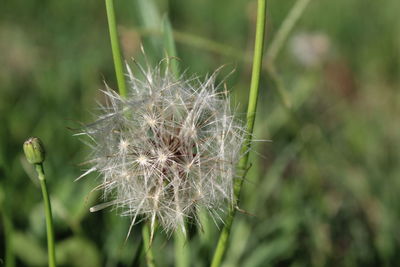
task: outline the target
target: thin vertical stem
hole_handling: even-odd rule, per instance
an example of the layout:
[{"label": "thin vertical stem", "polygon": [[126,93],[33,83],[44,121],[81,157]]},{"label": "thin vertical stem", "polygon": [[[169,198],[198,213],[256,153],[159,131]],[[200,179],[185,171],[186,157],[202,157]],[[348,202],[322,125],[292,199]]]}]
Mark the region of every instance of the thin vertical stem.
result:
[{"label": "thin vertical stem", "polygon": [[185,233],[181,230],[177,229],[174,234],[174,238],[175,256],[175,266],[178,267],[185,267],[190,266],[189,261],[190,263],[190,251],[186,242],[187,238]]},{"label": "thin vertical stem", "polygon": [[41,187],[44,203],[46,222],[47,237],[48,249],[48,261],[49,267],[56,267],[55,253],[54,232],[52,216],[51,205],[49,196],[47,188],[45,176],[43,166],[42,164],[35,164],[36,170],[37,171]]},{"label": "thin vertical stem", "polygon": [[[105,0],[108,21],[112,52],[119,92],[122,97],[127,97],[127,92],[126,85],[124,77],[122,59],[120,48],[120,44],[118,36],[113,0]],[[144,248],[147,264],[150,267],[155,266],[152,251],[151,252],[150,235],[147,223],[142,230],[142,236],[144,244]]]},{"label": "thin vertical stem", "polygon": [[150,231],[148,223],[145,223],[142,228],[143,246],[143,250],[145,255],[147,267],[155,267],[154,258],[151,248]]},{"label": "thin vertical stem", "polygon": [[[163,42],[165,50],[167,54],[167,67],[170,68],[170,71],[175,78],[178,79],[180,75],[179,72],[179,68],[177,60],[177,53],[173,34],[173,30],[170,22],[167,16],[164,16],[162,24],[163,28]],[[175,264],[176,267],[185,267],[189,266],[190,252],[189,246],[186,242],[185,226],[184,224],[183,229],[178,229],[174,232]]]},{"label": "thin vertical stem", "polygon": [[[258,96],[260,77],[262,65],[266,14],[266,0],[258,0],[255,46],[254,51],[252,73],[249,96],[249,100],[246,119],[247,121],[246,127],[247,131],[247,135],[241,151],[245,154],[241,159],[238,165],[239,170],[245,171],[247,168],[249,156],[249,152],[251,145],[252,136],[254,125]],[[216,267],[220,266],[227,249],[232,225],[236,211],[237,202],[238,202],[242,185],[244,179],[239,179],[235,181],[234,188],[234,202],[230,207],[227,219],[224,227],[221,233],[214,255],[211,266]]]},{"label": "thin vertical stem", "polygon": [[115,70],[118,86],[119,94],[124,97],[126,97],[127,93],[126,85],[124,77],[122,60],[118,35],[114,9],[113,0],[105,0],[109,29],[110,38],[114,64]]}]

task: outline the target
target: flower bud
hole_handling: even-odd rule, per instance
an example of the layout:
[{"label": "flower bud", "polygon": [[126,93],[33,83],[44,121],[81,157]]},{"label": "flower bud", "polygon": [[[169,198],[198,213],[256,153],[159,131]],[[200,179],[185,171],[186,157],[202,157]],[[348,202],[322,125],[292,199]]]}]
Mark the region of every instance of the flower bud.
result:
[{"label": "flower bud", "polygon": [[43,144],[40,139],[35,137],[32,137],[23,143],[23,148],[26,158],[30,164],[42,164],[45,158],[45,152]]}]

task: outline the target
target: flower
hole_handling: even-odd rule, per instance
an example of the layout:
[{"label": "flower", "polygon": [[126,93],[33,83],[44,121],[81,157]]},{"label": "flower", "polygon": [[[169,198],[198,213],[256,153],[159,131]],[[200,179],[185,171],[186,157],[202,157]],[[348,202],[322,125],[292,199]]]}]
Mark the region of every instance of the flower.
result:
[{"label": "flower", "polygon": [[97,171],[102,178],[102,183],[96,188],[103,190],[105,202],[90,209],[94,211],[110,206],[118,209],[122,215],[131,217],[133,226],[139,217],[145,220],[150,220],[153,233],[156,220],[167,231],[180,228],[184,231],[185,219],[196,219],[197,208],[206,208],[213,216],[233,201],[233,183],[236,176],[236,165],[241,155],[240,150],[245,134],[241,123],[234,117],[226,91],[221,93],[215,83],[216,72],[203,82],[196,78],[187,80],[182,77],[176,78],[170,73],[169,69],[163,70],[161,63],[158,67],[145,70],[138,64],[144,79],[134,77],[128,65],[129,94],[125,99],[110,89],[104,91],[108,103],[100,106],[101,114],[95,122],[85,127],[83,134],[90,137],[92,153],[90,157],[93,167],[81,176]]}]

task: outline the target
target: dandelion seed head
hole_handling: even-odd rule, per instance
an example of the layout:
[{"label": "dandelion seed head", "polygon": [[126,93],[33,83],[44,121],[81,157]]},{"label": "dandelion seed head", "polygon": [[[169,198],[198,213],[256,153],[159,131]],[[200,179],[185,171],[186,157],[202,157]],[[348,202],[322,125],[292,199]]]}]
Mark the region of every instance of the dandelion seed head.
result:
[{"label": "dandelion seed head", "polygon": [[125,98],[120,96],[110,89],[105,90],[107,104],[101,107],[101,113],[95,122],[85,127],[84,132],[92,142],[90,160],[93,164],[89,173],[95,170],[99,173],[102,180],[98,188],[102,189],[105,202],[91,209],[96,211],[104,207],[112,206],[120,211],[121,215],[131,217],[134,223],[138,217],[152,222],[156,219],[165,230],[172,231],[178,228],[183,229],[185,220],[196,220],[199,207],[209,210],[211,215],[215,216],[233,201],[233,184],[236,177],[236,165],[240,157],[240,150],[245,134],[242,124],[235,118],[226,93],[220,92],[215,82],[216,73],[202,81],[198,78],[185,79],[184,77],[175,78],[169,71],[162,70],[161,66],[146,69],[139,66],[144,78],[140,79],[134,76],[132,71],[128,69],[130,85],[129,95]]}]

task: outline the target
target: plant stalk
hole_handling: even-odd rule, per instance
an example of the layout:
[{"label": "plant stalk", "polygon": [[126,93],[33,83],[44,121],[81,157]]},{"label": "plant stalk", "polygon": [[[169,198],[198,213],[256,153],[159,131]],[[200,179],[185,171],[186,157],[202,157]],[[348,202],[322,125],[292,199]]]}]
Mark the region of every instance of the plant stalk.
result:
[{"label": "plant stalk", "polygon": [[190,251],[187,243],[187,237],[185,233],[181,230],[177,229],[174,234],[174,240],[175,260],[175,266],[178,267],[186,267],[190,266]]},{"label": "plant stalk", "polygon": [[[258,0],[257,15],[256,29],[255,46],[253,60],[252,74],[250,87],[249,98],[246,120],[246,125],[247,135],[241,151],[244,155],[239,162],[238,167],[239,170],[244,171],[244,176],[247,170],[249,155],[249,151],[251,147],[251,143],[257,105],[259,86],[262,63],[265,31],[266,11],[266,0]],[[211,265],[213,267],[219,267],[227,250],[230,233],[240,195],[244,177],[241,179],[237,179],[234,184],[234,203],[229,207],[228,216],[218,242]]]},{"label": "plant stalk", "polygon": [[108,21],[110,38],[113,58],[118,87],[119,94],[124,97],[127,97],[127,92],[126,85],[124,77],[122,59],[119,40],[118,35],[115,14],[113,0],[105,0],[106,6],[107,17]]},{"label": "plant stalk", "polygon": [[[119,93],[121,97],[127,97],[127,92],[123,69],[122,59],[117,29],[116,19],[114,7],[113,0],[105,0],[106,5],[106,9],[108,21],[112,52],[118,86]],[[147,224],[145,224],[142,229],[143,246],[147,264],[150,267],[155,267],[154,260],[151,248],[150,233],[149,228]]]},{"label": "plant stalk", "polygon": [[36,169],[40,183],[44,202],[45,213],[46,223],[47,236],[48,250],[48,261],[49,267],[56,267],[55,251],[54,232],[52,216],[51,205],[49,196],[47,188],[45,176],[43,166],[42,164],[35,164]]},{"label": "plant stalk", "polygon": [[148,267],[155,267],[154,257],[152,252],[151,247],[150,233],[149,224],[147,223],[145,223],[142,228],[143,246],[143,250],[145,255],[146,263]]}]

